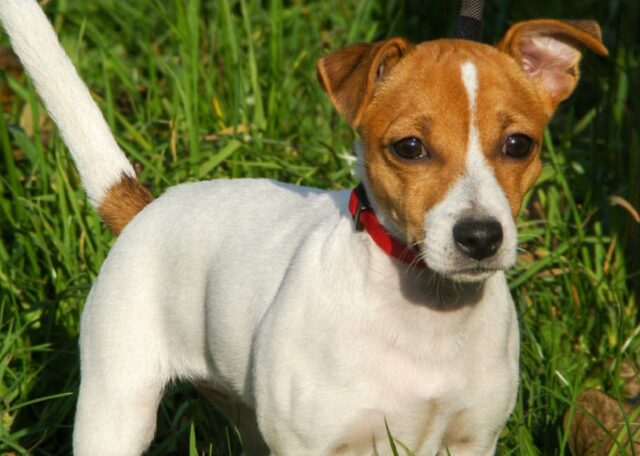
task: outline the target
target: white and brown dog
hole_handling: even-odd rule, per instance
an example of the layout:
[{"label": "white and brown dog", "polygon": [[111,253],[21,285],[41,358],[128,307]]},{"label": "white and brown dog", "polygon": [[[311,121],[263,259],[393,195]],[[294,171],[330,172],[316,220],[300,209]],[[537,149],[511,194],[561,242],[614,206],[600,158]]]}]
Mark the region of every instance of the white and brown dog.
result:
[{"label": "white and brown dog", "polygon": [[503,271],[515,264],[517,235],[514,220],[524,195],[538,177],[543,131],[558,103],[568,97],[576,85],[582,45],[604,55],[598,24],[591,21],[534,20],[515,24],[496,47],[460,40],[440,40],[413,45],[401,39],[349,46],[318,61],[318,77],[334,105],[363,138],[359,148],[362,186],[358,191],[329,192],[263,180],[212,181],[176,186],[154,201],[137,179],[35,0],[1,0],[0,19],[70,149],[90,199],[114,233],[122,230],[90,292],[81,322],[81,380],[74,437],[76,455],[138,455],[147,448],[154,435],[157,405],[168,382],[184,378],[215,389],[221,404],[238,423],[247,441],[247,453],[283,455],[390,454],[385,421],[396,439],[418,454],[491,455],[517,395],[519,338],[516,314]]}]

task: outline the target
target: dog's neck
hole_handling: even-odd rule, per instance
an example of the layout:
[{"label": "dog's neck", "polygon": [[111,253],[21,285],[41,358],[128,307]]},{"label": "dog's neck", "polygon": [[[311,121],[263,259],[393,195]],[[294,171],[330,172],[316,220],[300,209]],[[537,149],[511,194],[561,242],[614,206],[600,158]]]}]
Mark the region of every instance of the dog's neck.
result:
[{"label": "dog's neck", "polygon": [[354,227],[356,231],[363,231],[368,234],[378,247],[390,256],[410,265],[420,268],[426,267],[426,265],[419,255],[418,251],[413,249],[411,246],[391,235],[382,225],[379,220],[376,213],[370,205],[367,192],[363,185],[359,184],[352,192],[349,201],[349,210],[354,222]]},{"label": "dog's neck", "polygon": [[[474,282],[463,282],[451,279],[430,269],[423,261],[419,265],[414,262],[407,263],[401,260],[396,263],[396,271],[399,277],[400,289],[405,298],[411,303],[424,306],[438,311],[451,311],[476,304],[484,296],[485,280]],[[405,232],[390,219],[379,207],[372,192],[367,191],[367,181],[364,169],[364,149],[362,141],[355,141],[352,149],[356,159],[354,173],[361,182],[367,194],[368,202],[381,225],[388,235],[405,242],[406,236]],[[384,255],[389,255],[375,244],[374,248]]]},{"label": "dog's neck", "polygon": [[392,236],[397,239],[406,242],[406,232],[401,228],[389,217],[381,209],[375,198],[375,195],[369,189],[369,184],[365,171],[365,161],[364,146],[361,140],[354,141],[352,148],[352,152],[355,157],[355,162],[353,170],[354,174],[361,183],[366,191],[368,200],[370,205],[383,228]]}]

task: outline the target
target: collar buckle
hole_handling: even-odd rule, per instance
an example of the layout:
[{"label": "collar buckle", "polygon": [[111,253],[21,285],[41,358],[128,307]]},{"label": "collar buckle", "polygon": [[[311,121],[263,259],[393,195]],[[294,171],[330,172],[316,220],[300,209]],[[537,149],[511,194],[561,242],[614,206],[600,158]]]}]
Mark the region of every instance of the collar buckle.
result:
[{"label": "collar buckle", "polygon": [[354,192],[357,198],[355,211],[352,215],[354,222],[356,231],[360,232],[364,231],[364,226],[361,219],[361,213],[368,210],[372,210],[365,190],[363,185],[360,184],[355,187]]}]

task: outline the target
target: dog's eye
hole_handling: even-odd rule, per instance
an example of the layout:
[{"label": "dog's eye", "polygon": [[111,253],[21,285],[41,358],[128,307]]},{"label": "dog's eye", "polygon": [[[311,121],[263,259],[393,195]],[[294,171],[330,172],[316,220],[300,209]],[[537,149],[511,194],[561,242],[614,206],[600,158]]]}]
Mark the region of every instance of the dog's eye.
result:
[{"label": "dog's eye", "polygon": [[533,140],[529,136],[522,134],[514,134],[509,136],[508,136],[502,149],[502,153],[510,157],[517,158],[522,158],[528,155],[532,151],[533,145]]},{"label": "dog's eye", "polygon": [[404,159],[413,160],[428,157],[428,153],[421,140],[415,137],[406,137],[392,144],[391,147],[395,154]]}]

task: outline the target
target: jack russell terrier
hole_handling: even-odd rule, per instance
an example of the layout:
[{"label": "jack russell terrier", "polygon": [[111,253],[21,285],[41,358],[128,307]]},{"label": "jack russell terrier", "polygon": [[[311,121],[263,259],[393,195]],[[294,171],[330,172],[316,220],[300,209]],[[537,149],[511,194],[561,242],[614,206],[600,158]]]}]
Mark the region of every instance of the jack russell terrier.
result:
[{"label": "jack russell terrier", "polygon": [[598,25],[592,21],[531,20],[514,24],[496,47],[464,40],[444,39],[413,45],[400,38],[349,46],[318,60],[317,75],[331,102],[363,139],[358,145],[360,188],[330,192],[271,181],[247,179],[210,181],[175,186],[155,201],[139,181],[35,0],[1,0],[0,16],[13,44],[71,152],[89,198],[111,230],[119,235],[89,294],[80,325],[81,380],[74,435],[75,455],[140,455],[154,436],[157,408],[166,384],[184,378],[213,390],[220,405],[239,425],[248,455],[366,455],[391,453],[386,426],[395,438],[418,455],[493,455],[498,437],[513,408],[518,386],[519,333],[516,312],[503,272],[515,263],[517,236],[514,220],[525,194],[539,176],[542,134],[558,103],[567,98],[577,84],[582,46],[606,56]]}]

